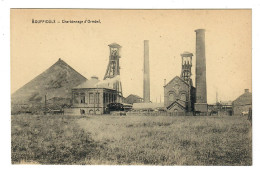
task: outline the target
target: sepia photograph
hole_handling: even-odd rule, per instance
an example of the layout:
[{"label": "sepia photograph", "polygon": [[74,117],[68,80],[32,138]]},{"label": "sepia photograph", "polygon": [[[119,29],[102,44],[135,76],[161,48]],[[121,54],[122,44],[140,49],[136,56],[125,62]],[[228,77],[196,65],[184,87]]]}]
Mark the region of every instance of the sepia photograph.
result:
[{"label": "sepia photograph", "polygon": [[252,134],[252,9],[56,9],[37,9],[11,8],[10,13],[10,73],[11,87],[10,91],[11,105],[11,165],[109,165],[184,166],[252,166],[253,159]]}]

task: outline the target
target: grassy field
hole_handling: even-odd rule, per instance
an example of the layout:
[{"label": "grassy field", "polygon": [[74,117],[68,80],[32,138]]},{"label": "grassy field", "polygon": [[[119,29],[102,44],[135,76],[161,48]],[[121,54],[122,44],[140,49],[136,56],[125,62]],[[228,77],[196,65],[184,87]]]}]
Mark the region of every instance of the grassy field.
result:
[{"label": "grassy field", "polygon": [[91,139],[90,134],[86,132],[82,129],[78,127],[76,120],[80,119],[79,117],[61,116],[54,116],[50,115],[46,116],[40,115],[18,115],[12,116],[11,129],[11,148],[12,146],[11,155],[13,164],[18,164],[20,163],[25,164],[29,163],[38,164],[85,164],[86,156],[90,155],[94,152],[96,152],[96,143]]},{"label": "grassy field", "polygon": [[252,165],[252,149],[251,126],[245,117],[185,117],[181,116],[177,117],[165,116],[99,116],[81,117],[55,116],[17,115],[19,116],[12,116],[12,163],[27,163],[52,164],[97,164],[150,165]]}]

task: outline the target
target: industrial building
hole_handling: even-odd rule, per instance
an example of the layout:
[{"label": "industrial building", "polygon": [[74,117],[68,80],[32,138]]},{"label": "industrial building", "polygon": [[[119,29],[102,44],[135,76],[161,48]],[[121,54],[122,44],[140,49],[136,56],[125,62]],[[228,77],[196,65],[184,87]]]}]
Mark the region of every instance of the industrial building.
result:
[{"label": "industrial building", "polygon": [[252,94],[253,93],[249,92],[249,89],[245,89],[244,93],[241,95],[236,99],[232,102],[233,111],[233,115],[241,115],[247,113],[248,113],[249,109],[252,109]]},{"label": "industrial building", "polygon": [[129,96],[125,98],[125,103],[131,104],[136,103],[142,103],[144,101],[143,98],[140,97],[140,96],[132,94],[129,95]]},{"label": "industrial building", "polygon": [[81,115],[88,114],[102,114],[109,113],[109,110],[107,110],[107,106],[111,103],[123,103],[122,87],[120,79],[120,73],[119,58],[121,58],[120,53],[121,46],[117,43],[113,43],[108,45],[110,51],[109,60],[106,72],[103,80],[99,80],[98,78],[94,76],[90,79],[76,87],[72,88],[72,104],[71,108],[65,110],[65,114],[83,114]]},{"label": "industrial building", "polygon": [[191,77],[192,58],[193,54],[188,52],[183,52],[185,53],[181,54],[182,60],[182,71],[180,77],[178,76],[174,77],[171,81],[164,85],[164,105],[167,109],[170,112],[174,112],[180,114],[178,115],[183,115],[187,112],[190,112],[194,110],[195,96],[195,88],[193,87],[193,83]]},{"label": "industrial building", "polygon": [[[196,34],[196,65],[195,76],[196,80],[195,87],[193,86],[193,82],[191,78],[192,74],[192,60],[193,54],[189,52],[183,52],[181,55],[182,60],[180,76],[176,76],[166,84],[164,86],[164,108],[166,108],[168,112],[174,112],[174,114],[183,115],[194,112],[201,115],[207,115],[208,110],[207,99],[206,74],[205,40],[205,29],[195,30]],[[111,103],[122,103],[124,99],[122,92],[122,87],[120,79],[120,69],[119,62],[121,46],[113,42],[112,44],[108,45],[110,50],[109,61],[103,81],[98,80],[98,78],[94,77],[82,84],[72,89],[72,105],[71,109],[74,113],[87,114],[101,114],[108,113],[107,106]],[[143,98],[132,95],[128,96],[125,100],[127,103],[134,104],[133,108],[144,109],[153,108],[154,106],[150,99],[150,80],[149,57],[149,41],[144,39],[144,61],[143,84]]]},{"label": "industrial building", "polygon": [[65,112],[68,114],[102,114],[107,113],[107,112],[106,108],[109,103],[113,103],[116,102],[117,98],[117,92],[111,87],[103,85],[99,85],[100,81],[97,77],[93,76],[90,80],[88,80],[84,83],[76,87],[72,88],[72,107],[68,110]]},{"label": "industrial building", "polygon": [[196,69],[195,73],[196,77],[196,86],[194,87],[191,77],[192,61],[193,54],[189,52],[185,52],[181,54],[182,61],[181,68],[181,76],[176,76],[166,84],[166,82],[164,86],[164,104],[169,112],[174,112],[180,115],[187,115],[188,112],[194,112],[201,115],[207,115],[208,110],[207,103],[207,98],[206,75],[206,68],[205,45],[205,31],[206,30],[202,29],[195,30],[196,34]]}]

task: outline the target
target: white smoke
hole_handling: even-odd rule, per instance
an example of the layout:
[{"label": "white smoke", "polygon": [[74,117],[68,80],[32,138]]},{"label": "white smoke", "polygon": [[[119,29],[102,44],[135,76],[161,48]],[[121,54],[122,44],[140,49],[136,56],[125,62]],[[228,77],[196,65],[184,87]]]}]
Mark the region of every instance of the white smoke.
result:
[{"label": "white smoke", "polygon": [[94,85],[98,88],[104,88],[102,87],[107,88],[114,89],[113,87],[116,82],[120,82],[120,76],[118,75],[113,78],[107,78],[104,80],[100,81],[96,84]]}]

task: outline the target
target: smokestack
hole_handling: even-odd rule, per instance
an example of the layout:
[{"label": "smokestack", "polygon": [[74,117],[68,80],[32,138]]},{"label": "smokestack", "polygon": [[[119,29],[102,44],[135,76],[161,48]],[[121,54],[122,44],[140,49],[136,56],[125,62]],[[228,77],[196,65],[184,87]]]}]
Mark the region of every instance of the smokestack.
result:
[{"label": "smokestack", "polygon": [[144,101],[145,103],[149,103],[150,101],[150,78],[149,61],[149,40],[144,40],[144,73],[143,90],[143,95]]},{"label": "smokestack", "polygon": [[195,29],[196,35],[196,96],[195,111],[203,112],[207,112],[207,96],[206,77],[206,66],[205,47],[205,30],[203,29],[197,29],[196,31]]}]

